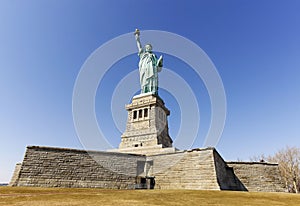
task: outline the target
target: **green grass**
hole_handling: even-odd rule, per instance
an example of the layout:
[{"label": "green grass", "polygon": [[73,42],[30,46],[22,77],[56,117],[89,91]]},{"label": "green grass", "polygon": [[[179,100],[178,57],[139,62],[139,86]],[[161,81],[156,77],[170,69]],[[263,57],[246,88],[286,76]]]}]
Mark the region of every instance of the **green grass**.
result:
[{"label": "green grass", "polygon": [[58,188],[7,187],[0,187],[0,205],[3,206],[8,205],[53,206],[62,206],[66,205],[70,206],[95,205],[99,206],[106,205],[122,206],[123,205],[148,205],[165,205],[176,206],[187,205],[191,206],[196,205],[214,205],[247,206],[273,205],[300,206],[300,195],[281,193],[269,193],[247,192],[219,191],[208,191],[186,190],[118,190],[96,189],[80,189]]}]

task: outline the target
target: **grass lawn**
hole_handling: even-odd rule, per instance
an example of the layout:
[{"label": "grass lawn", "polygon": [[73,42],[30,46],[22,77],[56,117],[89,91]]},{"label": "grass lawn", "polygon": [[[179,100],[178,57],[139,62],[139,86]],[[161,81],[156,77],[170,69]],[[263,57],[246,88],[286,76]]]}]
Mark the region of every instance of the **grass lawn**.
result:
[{"label": "grass lawn", "polygon": [[96,189],[80,189],[58,188],[43,188],[21,187],[0,187],[0,205],[3,206],[10,205],[51,206],[66,205],[70,206],[76,205],[80,206],[93,205],[97,206],[108,205],[120,206],[125,205],[168,205],[173,206],[178,205],[187,205],[191,206],[198,205],[215,205],[246,206],[273,205],[300,206],[300,195],[281,193],[269,193],[247,192],[219,191],[208,191],[186,190],[118,190]]}]

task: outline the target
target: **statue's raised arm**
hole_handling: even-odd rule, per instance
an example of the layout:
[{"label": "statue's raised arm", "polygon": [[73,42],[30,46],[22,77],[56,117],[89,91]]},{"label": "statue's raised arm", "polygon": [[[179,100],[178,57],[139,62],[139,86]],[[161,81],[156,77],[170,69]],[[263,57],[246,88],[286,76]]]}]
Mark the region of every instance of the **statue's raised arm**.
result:
[{"label": "statue's raised arm", "polygon": [[140,79],[141,89],[141,93],[149,93],[156,94],[157,96],[158,86],[158,72],[160,72],[162,68],[163,64],[163,59],[161,55],[159,59],[158,59],[154,53],[152,51],[152,45],[150,44],[146,44],[144,49],[140,41],[140,32],[137,28],[134,33],[136,39],[137,45],[139,51],[138,54],[140,58],[139,65]]},{"label": "statue's raised arm", "polygon": [[140,32],[137,28],[134,33],[136,39],[137,45],[139,52],[140,53],[141,53],[143,49],[140,41],[140,37],[138,36],[140,36]]}]

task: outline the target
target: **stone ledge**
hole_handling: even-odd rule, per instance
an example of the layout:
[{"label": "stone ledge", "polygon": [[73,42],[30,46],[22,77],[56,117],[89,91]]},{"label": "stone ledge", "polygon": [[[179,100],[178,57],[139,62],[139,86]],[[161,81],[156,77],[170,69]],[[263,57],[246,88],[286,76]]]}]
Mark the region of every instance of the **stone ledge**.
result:
[{"label": "stone ledge", "polygon": [[[214,147],[209,147],[205,148],[198,148],[186,150],[180,150],[176,148],[175,149],[175,153],[182,153],[188,152],[187,153],[191,152],[200,151],[214,150],[216,151]],[[168,153],[170,154],[160,154],[150,155],[152,156],[167,155],[175,154],[173,153]]]},{"label": "stone ledge", "polygon": [[40,146],[27,146],[27,149],[31,149],[47,151],[47,150],[50,151],[67,152],[85,153],[98,154],[106,154],[111,155],[126,156],[130,155],[133,156],[144,156],[146,155],[137,154],[121,153],[117,152],[103,151],[89,150],[85,150],[69,148],[52,147]]},{"label": "stone ledge", "polygon": [[261,165],[269,165],[278,166],[278,163],[263,162],[258,162],[250,161],[252,162],[241,161],[243,162],[235,161],[226,161],[227,164],[242,164],[240,165],[245,164],[252,165],[256,164]]},{"label": "stone ledge", "polygon": [[[165,111],[167,115],[170,115],[170,110],[165,107],[165,104],[163,100],[157,95],[155,95],[151,93],[145,93],[147,94],[142,94],[134,96],[132,99],[132,103],[130,104],[125,105],[126,110],[131,110],[135,108],[143,107],[145,106],[156,105],[160,107]],[[141,99],[144,99],[142,102]]]},{"label": "stone ledge", "polygon": [[109,151],[124,153],[131,154],[143,154],[147,156],[154,155],[158,154],[159,155],[173,154],[176,153],[177,149],[173,147],[162,147],[162,145],[157,145],[153,146],[148,146],[138,147],[124,148],[112,150]]}]

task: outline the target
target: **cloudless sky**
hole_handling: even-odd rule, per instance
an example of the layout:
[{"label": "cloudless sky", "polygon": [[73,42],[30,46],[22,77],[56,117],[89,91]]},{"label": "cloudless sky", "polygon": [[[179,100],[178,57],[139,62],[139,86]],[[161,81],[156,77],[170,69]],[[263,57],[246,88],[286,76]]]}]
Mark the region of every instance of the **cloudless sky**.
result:
[{"label": "cloudless sky", "polygon": [[[72,113],[72,99],[73,87],[81,67],[94,50],[106,42],[124,33],[133,32],[137,27],[141,30],[159,30],[172,32],[190,39],[205,51],[217,68],[224,85],[227,101],[227,117],[222,137],[216,147],[225,160],[246,160],[255,155],[263,154],[272,155],[279,149],[288,145],[300,147],[300,2],[296,0],[224,0],[172,1],[126,0],[122,1],[112,0],[103,1],[99,0],[52,0],[0,0],[0,7],[0,178],[0,182],[8,182],[12,174],[15,163],[21,162],[27,145],[38,145],[73,148],[83,148],[74,128]],[[166,54],[164,63],[184,78],[196,92],[197,83],[199,87],[197,98],[199,104],[203,104],[204,111],[199,111],[204,117],[200,126],[204,134],[209,126],[209,99],[200,79],[195,77],[192,72],[180,73],[180,68],[185,67],[184,63]],[[107,74],[100,85],[96,100],[96,111],[101,115],[101,109],[97,105],[101,105],[100,101],[111,97],[113,80],[137,68],[138,56],[132,55],[116,64]],[[160,92],[171,112],[169,119],[171,136],[177,134],[180,123],[180,116],[177,112],[180,106],[168,91],[161,90]],[[104,124],[106,135],[112,137],[114,146],[118,146],[122,132],[116,129],[109,112],[106,112],[107,121],[98,123]],[[201,135],[195,142],[194,147],[201,147],[204,139]],[[123,74],[117,69],[124,66]],[[108,91],[103,96],[100,89]]]}]

